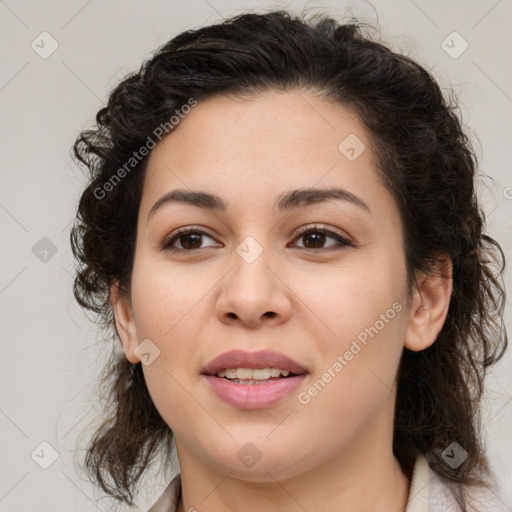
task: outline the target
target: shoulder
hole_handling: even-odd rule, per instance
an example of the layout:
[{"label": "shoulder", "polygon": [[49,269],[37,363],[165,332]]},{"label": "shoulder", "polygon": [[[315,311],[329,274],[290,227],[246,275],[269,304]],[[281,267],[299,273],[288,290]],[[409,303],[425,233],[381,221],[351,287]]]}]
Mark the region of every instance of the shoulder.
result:
[{"label": "shoulder", "polygon": [[[455,496],[453,490],[453,486],[446,482],[435,472],[431,470],[429,504],[429,512],[458,512],[462,510],[455,500]],[[510,511],[500,499],[494,490],[482,487],[476,487],[464,486],[464,494],[467,504],[467,512],[505,512]]]},{"label": "shoulder", "polygon": [[149,508],[147,512],[176,512],[181,494],[181,475],[179,472],[171,481],[162,494],[154,504]]},{"label": "shoulder", "polygon": [[[423,454],[418,454],[413,472],[408,505],[406,512],[463,512],[456,500],[455,484],[446,481],[440,475],[430,468],[426,459]],[[466,501],[466,512],[511,512],[498,496],[495,490],[482,487],[464,486],[463,490]]]}]

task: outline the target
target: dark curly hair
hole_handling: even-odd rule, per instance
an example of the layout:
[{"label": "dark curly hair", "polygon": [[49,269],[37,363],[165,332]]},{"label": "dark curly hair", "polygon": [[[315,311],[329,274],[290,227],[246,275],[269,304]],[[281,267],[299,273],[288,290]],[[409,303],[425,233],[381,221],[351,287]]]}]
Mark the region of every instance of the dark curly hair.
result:
[{"label": "dark curly hair", "polygon": [[[484,233],[485,218],[477,200],[475,186],[477,158],[463,127],[453,93],[447,99],[429,72],[408,57],[393,52],[365,30],[365,24],[354,18],[343,25],[325,13],[310,18],[281,11],[260,14],[246,13],[212,26],[184,32],[170,40],[111,92],[107,106],[97,112],[95,128],[82,131],[74,145],[74,158],[90,170],[90,180],[80,199],[75,223],[71,232],[71,245],[78,264],[73,293],[80,305],[98,314],[101,326],[116,334],[108,291],[115,282],[129,297],[136,236],[136,225],[148,157],[141,158],[113,184],[113,178],[151,137],[156,127],[168,123],[171,116],[193,98],[198,102],[216,95],[246,96],[265,91],[310,91],[356,112],[370,133],[382,179],[399,206],[404,229],[404,242],[409,290],[414,286],[414,270],[431,273],[442,254],[450,256],[453,266],[453,290],[446,321],[434,344],[420,353],[404,349],[398,372],[393,451],[405,472],[410,476],[418,450],[428,456],[430,466],[446,480],[456,483],[459,503],[464,504],[463,484],[489,485],[493,475],[486,457],[481,434],[480,404],[486,369],[500,359],[508,343],[503,321],[505,294],[501,279],[505,264],[504,253],[497,241]],[[94,435],[85,455],[85,469],[104,491],[121,502],[132,505],[137,483],[157,454],[169,454],[174,434],[153,405],[139,364],[131,365],[124,357],[107,363],[100,383],[107,391],[108,416]],[[444,462],[440,453],[455,440],[467,451],[467,460],[455,470]]]}]

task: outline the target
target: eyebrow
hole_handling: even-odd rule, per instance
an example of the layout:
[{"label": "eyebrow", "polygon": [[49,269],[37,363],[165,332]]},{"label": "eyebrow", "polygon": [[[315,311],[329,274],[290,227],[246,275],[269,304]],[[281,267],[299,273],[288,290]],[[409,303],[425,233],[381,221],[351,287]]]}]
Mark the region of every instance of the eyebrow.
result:
[{"label": "eyebrow", "polygon": [[[370,213],[372,213],[369,207],[361,198],[345,189],[337,188],[332,188],[328,189],[299,189],[286,192],[277,197],[276,206],[278,213],[288,212],[294,209],[332,200],[342,200],[353,204]],[[177,189],[169,192],[160,197],[151,208],[148,214],[148,220],[159,209],[163,206],[170,203],[179,203],[192,205],[202,209],[213,211],[226,212],[229,205],[219,196],[205,192]]]}]

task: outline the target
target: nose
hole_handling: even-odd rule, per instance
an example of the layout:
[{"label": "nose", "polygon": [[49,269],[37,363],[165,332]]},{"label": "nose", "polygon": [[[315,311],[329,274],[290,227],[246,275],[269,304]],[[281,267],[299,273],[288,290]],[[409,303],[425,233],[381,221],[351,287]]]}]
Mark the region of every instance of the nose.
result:
[{"label": "nose", "polygon": [[220,321],[227,324],[237,323],[249,328],[256,329],[260,327],[280,324],[289,320],[292,310],[292,299],[293,294],[286,281],[286,276],[282,268],[267,256],[268,251],[264,250],[260,255],[253,260],[235,252],[232,262],[233,266],[221,282],[221,291],[216,304],[216,313]]}]

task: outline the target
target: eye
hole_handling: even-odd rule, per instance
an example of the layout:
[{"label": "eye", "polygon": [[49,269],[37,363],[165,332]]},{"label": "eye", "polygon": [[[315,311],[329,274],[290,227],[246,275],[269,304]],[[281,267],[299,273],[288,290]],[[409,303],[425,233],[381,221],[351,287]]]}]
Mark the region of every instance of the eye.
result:
[{"label": "eye", "polygon": [[335,239],[338,243],[338,248],[334,243],[334,249],[332,245],[328,250],[334,250],[339,249],[345,246],[355,247],[355,244],[354,244],[339,234],[329,229],[319,227],[317,224],[310,227],[307,227],[301,230],[295,240],[303,238],[309,241],[306,243],[314,246],[312,247],[303,246],[303,248],[310,250],[323,249],[322,245],[325,243],[326,238]]},{"label": "eye", "polygon": [[[208,235],[203,231],[197,229],[193,229],[185,228],[187,229],[180,230],[170,237],[165,239],[161,247],[166,250],[173,251],[185,250],[190,251],[198,249],[201,249],[201,237],[204,236],[213,240],[213,238]],[[180,243],[181,247],[175,247],[174,245],[177,240]]]},{"label": "eye", "polygon": [[[308,250],[326,249],[322,247],[329,238],[336,240],[339,244],[333,244],[326,250],[334,250],[342,248],[346,246],[355,247],[354,244],[339,234],[329,229],[319,227],[318,225],[314,225],[302,229],[296,237],[295,240],[303,238],[307,241],[307,245],[312,245],[312,248],[304,245],[298,247]],[[203,231],[198,229],[185,228],[176,232],[162,242],[161,249],[169,251],[192,251],[204,248],[201,243],[201,238],[206,237],[213,241],[213,238]],[[182,247],[174,246],[177,241]]]}]

